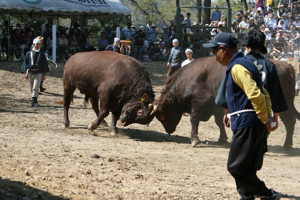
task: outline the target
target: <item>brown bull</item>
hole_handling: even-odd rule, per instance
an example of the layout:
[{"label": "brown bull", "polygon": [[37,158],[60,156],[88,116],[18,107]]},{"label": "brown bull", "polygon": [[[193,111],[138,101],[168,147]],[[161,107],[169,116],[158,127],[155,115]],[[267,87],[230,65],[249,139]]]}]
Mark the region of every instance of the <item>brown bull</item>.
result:
[{"label": "brown bull", "polygon": [[[219,142],[223,142],[227,140],[227,137],[223,123],[224,109],[215,104],[215,99],[226,70],[226,67],[223,66],[216,61],[215,57],[206,57],[197,59],[188,65],[182,68],[175,74],[167,80],[164,88],[161,92],[160,98],[154,101],[152,114],[155,113],[156,118],[162,123],[167,133],[173,133],[180,120],[183,113],[189,113],[192,126],[191,135],[191,140],[192,146],[196,146],[199,142],[198,135],[198,129],[199,121],[208,121],[212,115],[214,115],[216,124],[219,126],[220,132]],[[283,61],[274,61],[277,68],[283,90],[288,106],[289,110],[281,113],[280,116],[286,128],[287,132],[284,147],[288,149],[291,148],[293,142],[292,139],[296,118],[300,120],[300,115],[295,108],[293,103],[295,95],[295,72],[292,66]]]},{"label": "brown bull", "polygon": [[[111,112],[112,114],[112,120],[110,130],[115,133],[117,132],[116,123],[120,116],[123,106],[126,105],[126,108],[123,113],[125,117],[122,118],[122,125],[126,126],[132,123],[148,124],[153,118],[150,113],[146,111],[149,103],[153,102],[154,96],[149,76],[147,70],[134,58],[110,51],[105,51],[101,52],[90,52],[78,53],[71,57],[66,63],[63,77],[64,89],[64,124],[66,128],[69,127],[70,122],[69,121],[68,112],[75,88],[78,88],[82,94],[85,94],[87,100],[89,97],[93,109],[98,118],[87,127],[91,130],[96,129],[104,118]],[[100,100],[100,111],[99,108],[99,98]]]}]

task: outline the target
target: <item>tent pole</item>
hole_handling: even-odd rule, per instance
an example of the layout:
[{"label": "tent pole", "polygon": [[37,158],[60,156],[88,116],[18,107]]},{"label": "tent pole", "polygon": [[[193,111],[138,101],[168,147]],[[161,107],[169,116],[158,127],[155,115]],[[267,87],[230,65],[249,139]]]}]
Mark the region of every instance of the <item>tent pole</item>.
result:
[{"label": "tent pole", "polygon": [[55,63],[56,61],[56,25],[52,25],[52,59]]},{"label": "tent pole", "polygon": [[[8,29],[7,27],[8,31],[7,29],[8,33],[8,35],[9,37],[11,33],[10,32],[10,11],[8,11]],[[8,40],[8,45],[7,54],[8,52],[7,58],[7,62],[9,60],[10,50],[9,41],[10,37]]]}]

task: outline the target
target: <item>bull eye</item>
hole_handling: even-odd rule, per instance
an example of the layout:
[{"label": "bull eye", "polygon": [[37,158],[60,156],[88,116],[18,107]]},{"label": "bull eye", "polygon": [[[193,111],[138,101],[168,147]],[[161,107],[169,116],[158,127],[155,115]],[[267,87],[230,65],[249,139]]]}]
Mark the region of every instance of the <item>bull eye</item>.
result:
[{"label": "bull eye", "polygon": [[165,120],[165,116],[163,114],[160,118],[161,121],[164,121]]},{"label": "bull eye", "polygon": [[138,111],[137,115],[140,116],[142,115],[142,110],[138,110]]}]

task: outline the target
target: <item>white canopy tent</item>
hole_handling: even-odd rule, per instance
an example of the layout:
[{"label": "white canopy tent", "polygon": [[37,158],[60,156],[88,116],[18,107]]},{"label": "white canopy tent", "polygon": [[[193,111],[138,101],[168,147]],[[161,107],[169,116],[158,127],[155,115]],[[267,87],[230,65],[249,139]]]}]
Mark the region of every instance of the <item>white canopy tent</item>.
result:
[{"label": "white canopy tent", "polygon": [[10,15],[19,16],[28,16],[35,17],[33,16],[46,17],[58,17],[63,18],[82,17],[89,18],[110,17],[108,18],[115,17],[126,16],[131,14],[131,11],[118,0],[0,0],[0,10],[3,13],[10,13]]},{"label": "white canopy tent", "polygon": [[[0,13],[5,14],[16,16],[42,17],[69,18],[109,18],[127,16],[131,14],[131,11],[118,0],[0,0]],[[56,46],[56,27],[54,24],[52,28],[53,34],[52,33],[53,38],[53,46]],[[56,48],[52,48],[54,52],[52,52],[54,59],[52,60],[56,61]]]}]

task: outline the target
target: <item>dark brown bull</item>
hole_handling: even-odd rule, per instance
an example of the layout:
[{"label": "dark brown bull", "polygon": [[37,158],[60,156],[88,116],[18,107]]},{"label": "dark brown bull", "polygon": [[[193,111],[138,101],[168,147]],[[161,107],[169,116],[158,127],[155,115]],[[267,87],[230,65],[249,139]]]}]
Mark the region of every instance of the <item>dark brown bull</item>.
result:
[{"label": "dark brown bull", "polygon": [[[69,121],[68,112],[75,88],[78,88],[82,94],[86,95],[85,100],[89,98],[93,109],[98,118],[87,127],[91,130],[96,129],[104,118],[111,112],[112,114],[112,120],[110,130],[115,133],[117,132],[116,123],[120,116],[123,107],[125,104],[122,121],[122,125],[126,126],[132,123],[148,124],[153,118],[148,111],[147,107],[149,103],[153,102],[154,96],[149,76],[147,70],[134,58],[110,51],[105,51],[101,52],[90,52],[78,53],[71,57],[66,63],[63,77],[64,89],[64,124],[66,128],[69,127],[70,122]],[[100,111],[99,108],[99,98],[100,100]]]},{"label": "dark brown bull", "polygon": [[[223,66],[216,61],[215,57],[198,58],[188,65],[182,68],[173,76],[168,79],[159,99],[155,100],[153,104],[154,106],[152,114],[155,113],[156,118],[162,123],[167,133],[173,133],[180,120],[183,113],[189,113],[192,126],[191,135],[191,140],[192,146],[196,146],[199,142],[198,135],[198,129],[199,121],[208,121],[212,115],[214,115],[216,124],[219,126],[220,132],[219,142],[223,142],[227,140],[227,137],[223,123],[224,109],[215,104],[215,100],[222,80],[227,68]],[[289,109],[290,110],[280,113],[280,117],[285,125],[287,132],[284,147],[288,149],[292,147],[292,139],[296,118],[300,120],[300,115],[295,108],[293,103],[295,95],[295,72],[292,66],[282,61],[274,61],[278,71],[283,90]]]}]

